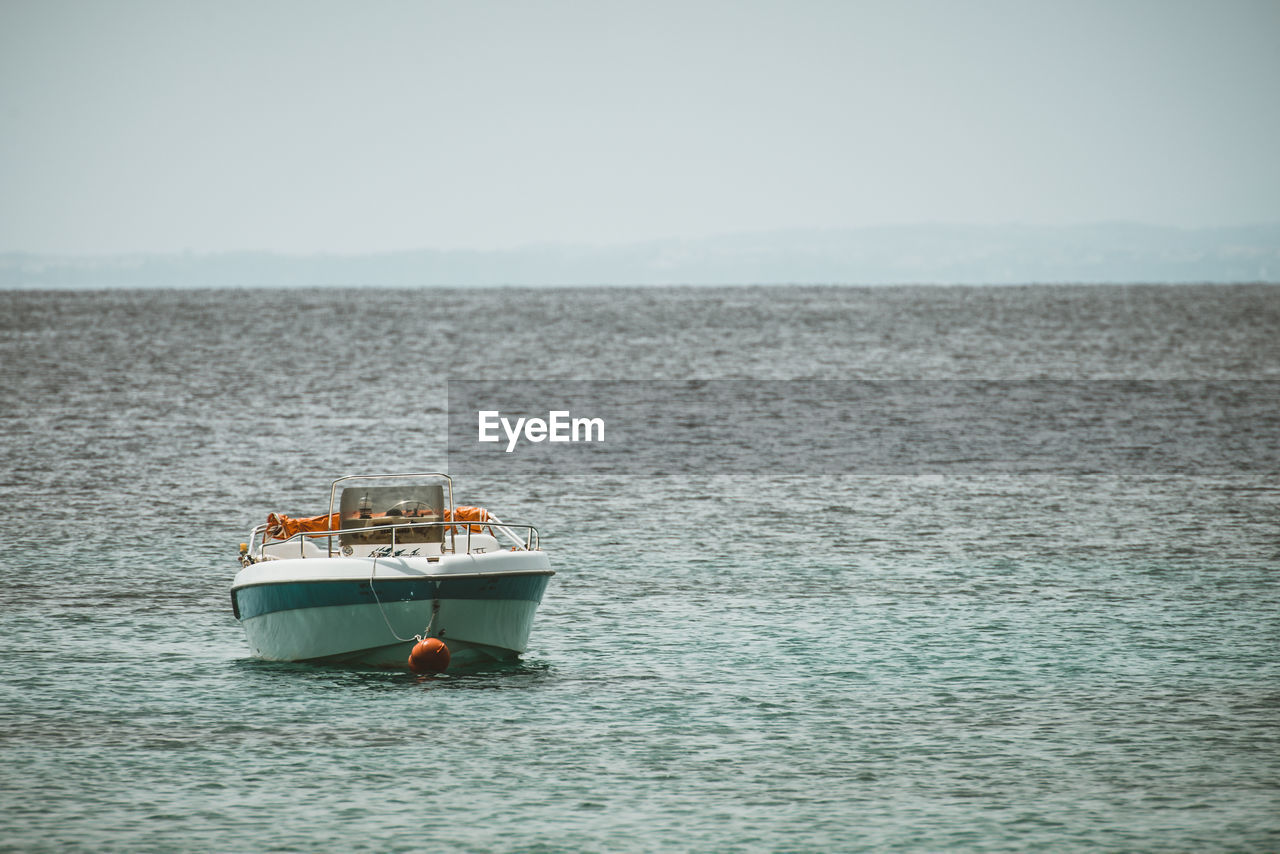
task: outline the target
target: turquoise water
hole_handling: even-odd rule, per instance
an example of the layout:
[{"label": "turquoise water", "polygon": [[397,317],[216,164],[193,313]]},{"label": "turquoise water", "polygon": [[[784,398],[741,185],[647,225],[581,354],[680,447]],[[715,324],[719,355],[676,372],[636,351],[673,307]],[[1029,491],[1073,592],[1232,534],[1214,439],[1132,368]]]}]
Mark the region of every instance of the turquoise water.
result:
[{"label": "turquoise water", "polygon": [[[864,476],[743,472],[702,477],[564,477],[512,482],[490,476],[458,482],[458,499],[538,526],[556,571],[522,662],[432,676],[252,661],[227,599],[237,545],[268,511],[322,512],[330,478],[349,472],[443,466],[443,379],[508,366],[513,377],[997,377],[1275,378],[1280,375],[1280,290],[1265,288],[397,291],[361,304],[361,291],[2,293],[6,536],[0,664],[0,848],[8,850],[732,851],[965,850],[1266,850],[1280,847],[1280,487],[1272,475]],[[353,335],[341,322],[355,305],[355,326],[389,333]]]}]

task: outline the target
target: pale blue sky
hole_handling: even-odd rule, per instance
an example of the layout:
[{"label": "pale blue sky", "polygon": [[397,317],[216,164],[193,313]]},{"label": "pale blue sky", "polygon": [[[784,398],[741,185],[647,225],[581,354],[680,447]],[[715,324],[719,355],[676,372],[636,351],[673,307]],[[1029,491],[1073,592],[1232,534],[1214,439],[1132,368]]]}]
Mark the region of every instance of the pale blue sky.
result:
[{"label": "pale blue sky", "polygon": [[838,228],[921,222],[1059,224],[1122,220],[1188,227],[1280,222],[1280,2],[1147,0],[840,2],[315,2],[77,2],[6,0],[0,4],[0,251],[94,253],[263,249],[292,253],[507,247],[538,243],[603,244],[781,228]]}]

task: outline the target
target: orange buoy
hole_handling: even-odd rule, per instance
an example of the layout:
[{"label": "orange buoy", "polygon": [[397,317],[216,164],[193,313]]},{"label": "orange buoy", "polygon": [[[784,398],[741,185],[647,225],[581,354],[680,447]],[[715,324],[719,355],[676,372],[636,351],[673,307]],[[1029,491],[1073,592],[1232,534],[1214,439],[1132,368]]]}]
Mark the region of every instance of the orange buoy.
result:
[{"label": "orange buoy", "polygon": [[442,672],[447,668],[450,660],[450,651],[443,641],[437,638],[428,638],[418,642],[414,647],[408,659],[408,664],[411,670],[418,673],[429,672]]}]

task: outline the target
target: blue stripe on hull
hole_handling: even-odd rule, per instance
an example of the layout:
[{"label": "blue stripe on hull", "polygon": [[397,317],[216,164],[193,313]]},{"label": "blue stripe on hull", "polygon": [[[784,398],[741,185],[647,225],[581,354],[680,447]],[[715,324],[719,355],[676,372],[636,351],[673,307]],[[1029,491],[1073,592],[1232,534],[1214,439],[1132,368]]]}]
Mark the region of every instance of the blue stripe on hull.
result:
[{"label": "blue stripe on hull", "polygon": [[550,578],[550,574],[514,574],[493,577],[377,579],[374,583],[368,580],[325,579],[259,584],[233,590],[233,603],[237,618],[243,620],[275,612],[294,609],[361,604],[370,604],[439,599],[517,600],[540,603]]}]

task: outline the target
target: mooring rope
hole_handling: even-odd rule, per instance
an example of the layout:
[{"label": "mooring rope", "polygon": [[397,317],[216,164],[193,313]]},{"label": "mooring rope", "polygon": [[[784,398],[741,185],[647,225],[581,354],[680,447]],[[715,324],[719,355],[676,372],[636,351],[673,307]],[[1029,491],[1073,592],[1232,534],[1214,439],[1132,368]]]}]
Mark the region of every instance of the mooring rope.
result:
[{"label": "mooring rope", "polygon": [[370,582],[370,588],[381,615],[389,631],[397,640],[402,642],[415,641],[421,642],[430,635],[431,629],[439,609],[439,600],[433,594],[431,617],[427,626],[422,634],[406,638],[399,635],[391,624],[386,614],[385,609],[377,593],[375,581],[378,556],[374,556],[371,569]]}]

